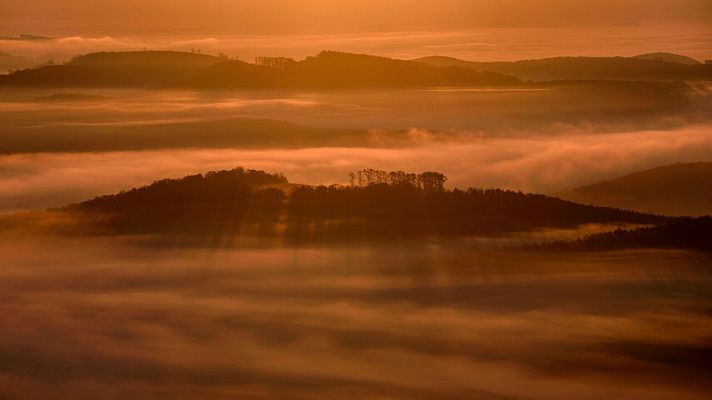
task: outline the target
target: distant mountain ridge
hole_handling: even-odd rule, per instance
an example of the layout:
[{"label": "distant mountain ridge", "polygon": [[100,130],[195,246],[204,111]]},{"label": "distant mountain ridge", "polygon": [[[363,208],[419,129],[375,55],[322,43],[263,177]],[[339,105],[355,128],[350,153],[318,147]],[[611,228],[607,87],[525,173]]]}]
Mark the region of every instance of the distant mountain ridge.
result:
[{"label": "distant mountain ridge", "polygon": [[109,52],[94,53],[76,57],[68,63],[18,71],[8,75],[0,76],[0,85],[11,86],[94,86],[123,87],[150,86],[200,88],[351,88],[513,85],[520,83],[519,79],[513,76],[490,72],[482,72],[455,66],[440,67],[418,62],[366,55],[326,51],[300,61],[284,58],[261,57],[258,64],[224,58],[192,53],[157,51]]},{"label": "distant mountain ridge", "polygon": [[457,66],[480,71],[489,71],[517,76],[521,79],[539,81],[558,80],[712,80],[712,65],[679,61],[687,58],[682,56],[653,53],[636,57],[560,57],[509,62],[485,62],[467,61],[445,56],[433,56],[416,59],[416,61],[438,66]]},{"label": "distant mountain ridge", "polygon": [[260,57],[253,63],[202,54],[172,51],[131,51],[127,52],[98,52],[75,57],[67,63],[20,70],[0,77],[0,86],[38,86],[79,87],[86,86],[129,87],[244,88],[368,88],[391,87],[485,86],[518,85],[521,79],[539,81],[562,80],[712,80],[712,66],[687,57],[669,53],[651,53],[633,57],[561,57],[510,62],[475,62],[440,56],[425,57],[414,60],[402,60],[362,54],[326,51],[299,61],[282,57]]},{"label": "distant mountain ridge", "polygon": [[712,215],[712,162],[699,162],[695,163],[681,163],[663,166],[584,186],[557,194],[563,198],[580,203],[614,207],[670,215]]}]

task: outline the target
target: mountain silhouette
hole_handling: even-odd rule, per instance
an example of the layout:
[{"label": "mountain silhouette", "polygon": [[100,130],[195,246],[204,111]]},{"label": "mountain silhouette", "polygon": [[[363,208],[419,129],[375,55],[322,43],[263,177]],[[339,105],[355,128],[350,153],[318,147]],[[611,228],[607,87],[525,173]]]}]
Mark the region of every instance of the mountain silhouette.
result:
[{"label": "mountain silhouette", "polygon": [[593,204],[670,215],[712,215],[712,162],[698,162],[696,163],[681,163],[663,166],[584,186],[560,193],[559,197],[586,204]]},{"label": "mountain silhouette", "polygon": [[63,210],[77,215],[91,227],[107,233],[133,234],[138,233],[213,233],[238,232],[258,227],[272,236],[277,226],[289,237],[301,240],[353,237],[361,238],[436,235],[463,235],[504,233],[550,227],[572,227],[590,223],[614,223],[651,224],[663,222],[665,218],[649,214],[583,205],[547,196],[496,189],[447,190],[442,186],[447,177],[434,171],[417,174],[393,171],[364,170],[352,175],[352,185],[311,186],[290,184],[283,175],[239,168],[229,171],[216,171],[174,179],[163,179],[150,185],[68,206]]},{"label": "mountain silhouette", "polygon": [[101,52],[78,56],[63,64],[57,65],[46,65],[38,68],[21,70],[5,76],[0,76],[0,84],[15,86],[47,86],[70,87],[95,86],[120,87],[136,87],[164,85],[184,80],[198,71],[225,60],[222,58],[206,55],[182,52],[164,51],[138,51],[136,52]]},{"label": "mountain silhouette", "polygon": [[634,57],[634,58],[655,60],[676,63],[684,64],[689,65],[696,65],[701,64],[701,62],[693,58],[682,55],[672,53],[662,52],[657,52],[653,53],[648,53],[639,55]]},{"label": "mountain silhouette", "polygon": [[472,69],[478,71],[491,71],[504,74],[510,74],[526,80],[542,81],[555,80],[706,80],[712,79],[712,65],[683,63],[677,61],[671,62],[672,56],[663,56],[656,58],[646,55],[639,57],[560,57],[510,62],[482,62],[466,61],[450,57],[436,56],[420,58],[416,61],[438,66],[457,66]]},{"label": "mountain silhouette", "polygon": [[62,65],[50,65],[19,71],[0,77],[0,85],[11,86],[87,86],[132,87],[154,86],[198,88],[357,88],[510,85],[521,83],[519,79],[513,76],[490,72],[482,72],[455,66],[438,67],[415,61],[399,60],[383,57],[326,51],[300,61],[279,57],[275,58],[263,57],[252,63],[199,54],[175,52],[143,51],[139,52],[100,52],[77,57]]}]

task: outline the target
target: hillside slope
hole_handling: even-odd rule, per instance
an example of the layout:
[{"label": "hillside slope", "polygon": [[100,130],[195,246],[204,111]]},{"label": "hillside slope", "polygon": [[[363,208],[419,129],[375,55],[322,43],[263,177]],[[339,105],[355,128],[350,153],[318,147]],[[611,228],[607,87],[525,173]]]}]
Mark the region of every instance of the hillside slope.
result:
[{"label": "hillside slope", "polygon": [[685,56],[677,54],[664,52],[657,52],[653,53],[649,53],[638,55],[633,58],[645,59],[658,60],[669,62],[685,64],[690,65],[695,65],[702,64],[698,60]]},{"label": "hillside slope", "polygon": [[621,208],[670,215],[712,215],[712,162],[698,162],[696,163],[681,163],[659,167],[626,175],[618,178],[596,183],[560,193],[560,197],[576,202]]},{"label": "hillside slope", "polygon": [[403,172],[366,170],[360,172],[359,177],[367,176],[368,180],[359,185],[347,186],[338,185],[326,186],[292,185],[281,175],[237,168],[233,170],[188,176],[181,179],[164,179],[147,186],[111,195],[103,196],[64,208],[68,212],[88,217],[87,221],[109,233],[180,233],[235,232],[249,226],[262,225],[268,232],[281,224],[286,235],[297,238],[368,237],[428,235],[434,234],[449,235],[493,234],[549,227],[567,228],[592,223],[652,224],[664,221],[663,217],[608,208],[581,205],[548,196],[495,189],[444,190],[441,185],[447,178],[437,173],[408,174]]},{"label": "hillside slope", "polygon": [[482,72],[455,66],[438,67],[423,63],[375,56],[328,51],[323,51],[317,55],[298,61],[282,58],[265,59],[263,64],[252,64],[239,61],[230,61],[218,64],[199,72],[184,82],[185,86],[200,88],[218,88],[222,87],[241,88],[372,88],[405,87],[462,86],[494,86],[519,84],[520,80],[516,77],[498,73]]},{"label": "hillside slope", "polygon": [[86,86],[131,87],[153,86],[215,89],[224,88],[371,88],[394,87],[472,86],[516,85],[521,81],[513,76],[490,72],[482,72],[455,66],[435,66],[414,61],[399,60],[382,57],[326,51],[300,61],[283,58],[263,58],[261,63],[251,63],[199,54],[175,52],[144,51],[140,52],[100,52],[77,57],[62,65],[52,65],[18,71],[8,75],[0,75],[0,86],[50,86],[79,87]]},{"label": "hillside slope", "polygon": [[64,64],[58,65],[48,65],[37,68],[18,71],[8,75],[0,75],[0,85],[13,86],[42,86],[75,87],[107,86],[114,87],[129,87],[154,86],[174,84],[185,79],[199,71],[217,63],[225,61],[225,59],[207,55],[168,51],[140,51],[138,52],[106,52],[92,53],[76,57]]},{"label": "hillside slope", "polygon": [[517,76],[522,79],[538,81],[553,80],[703,80],[712,80],[712,65],[704,64],[688,64],[677,62],[670,62],[663,59],[640,57],[560,57],[510,62],[481,62],[467,61],[449,57],[433,56],[417,59],[417,61],[437,66],[456,66],[468,68],[478,71],[489,71]]}]

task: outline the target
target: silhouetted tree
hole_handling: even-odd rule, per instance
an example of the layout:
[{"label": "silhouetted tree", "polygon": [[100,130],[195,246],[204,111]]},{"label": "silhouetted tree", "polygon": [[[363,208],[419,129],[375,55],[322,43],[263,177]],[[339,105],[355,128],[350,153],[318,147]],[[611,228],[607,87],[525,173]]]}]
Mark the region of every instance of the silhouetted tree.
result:
[{"label": "silhouetted tree", "polygon": [[571,227],[587,223],[658,223],[666,220],[662,217],[602,207],[587,206],[546,196],[496,189],[445,190],[446,176],[436,172],[425,172],[417,175],[400,171],[381,171],[366,169],[350,175],[350,185],[291,186],[287,195],[282,189],[289,181],[282,175],[237,168],[229,171],[213,171],[177,179],[164,179],[147,186],[109,196],[105,195],[69,208],[74,211],[100,216],[101,226],[115,232],[131,233],[170,232],[231,232],[249,225],[271,226],[280,221],[286,222],[288,235],[295,237],[338,237],[343,236],[381,237],[385,235],[412,235],[435,234],[460,235],[519,231],[543,227]]},{"label": "silhouetted tree", "polygon": [[423,190],[431,192],[438,192],[444,190],[444,184],[447,179],[446,175],[436,172],[424,172],[418,175],[418,179]]},{"label": "silhouetted tree", "polygon": [[293,59],[285,57],[266,57],[262,56],[255,58],[255,64],[277,69],[285,69],[289,67],[297,65],[297,61]]}]

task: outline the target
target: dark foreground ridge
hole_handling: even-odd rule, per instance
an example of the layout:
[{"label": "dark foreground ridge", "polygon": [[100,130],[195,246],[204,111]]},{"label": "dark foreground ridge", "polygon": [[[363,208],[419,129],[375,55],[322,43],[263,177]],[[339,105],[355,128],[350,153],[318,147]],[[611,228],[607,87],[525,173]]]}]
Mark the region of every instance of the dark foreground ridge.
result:
[{"label": "dark foreground ridge", "polygon": [[470,188],[466,190],[445,188],[446,176],[436,172],[412,173],[366,169],[350,174],[348,185],[317,186],[292,184],[283,175],[237,168],[188,176],[178,179],[163,179],[149,185],[44,212],[17,214],[0,218],[0,231],[11,232],[19,227],[26,231],[33,226],[46,233],[68,235],[165,235],[193,240],[242,237],[285,240],[291,242],[340,242],[352,240],[394,240],[433,237],[497,236],[547,228],[574,228],[587,224],[643,225],[636,229],[622,229],[587,236],[577,240],[551,242],[523,247],[548,251],[589,251],[640,248],[674,248],[712,252],[712,217],[691,218],[687,217],[673,218],[606,207],[584,205],[549,196],[498,189]]},{"label": "dark foreground ridge", "polygon": [[181,179],[163,179],[150,185],[68,206],[60,210],[78,216],[84,226],[89,226],[104,234],[225,234],[254,233],[270,236],[280,235],[300,239],[403,237],[430,235],[457,235],[494,234],[548,227],[575,227],[582,224],[601,223],[653,224],[663,222],[665,218],[653,215],[602,207],[586,206],[543,195],[496,189],[444,189],[446,177],[436,172],[416,174],[394,171],[363,170],[351,175],[351,185],[310,186],[290,184],[284,176],[261,171],[238,169],[187,176]]}]

